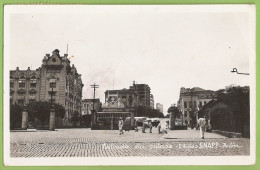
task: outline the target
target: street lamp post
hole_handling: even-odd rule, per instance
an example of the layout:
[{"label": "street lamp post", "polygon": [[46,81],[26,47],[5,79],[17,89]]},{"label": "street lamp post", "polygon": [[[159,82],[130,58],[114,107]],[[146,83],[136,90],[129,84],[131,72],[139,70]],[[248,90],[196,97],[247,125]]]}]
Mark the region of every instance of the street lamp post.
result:
[{"label": "street lamp post", "polygon": [[51,87],[52,91],[51,92],[51,109],[53,109],[53,94],[54,90],[53,92],[53,87]]},{"label": "street lamp post", "polygon": [[50,115],[49,130],[55,130],[55,111],[53,105],[53,95],[54,91],[53,90],[53,86],[50,88],[52,88],[51,95],[51,100]]},{"label": "street lamp post", "polygon": [[93,124],[95,124],[96,123],[95,110],[94,106],[95,102],[95,94],[96,88],[99,88],[99,85],[97,85],[94,83],[95,84],[91,85],[90,84],[91,88],[94,88],[94,92],[93,101]]}]

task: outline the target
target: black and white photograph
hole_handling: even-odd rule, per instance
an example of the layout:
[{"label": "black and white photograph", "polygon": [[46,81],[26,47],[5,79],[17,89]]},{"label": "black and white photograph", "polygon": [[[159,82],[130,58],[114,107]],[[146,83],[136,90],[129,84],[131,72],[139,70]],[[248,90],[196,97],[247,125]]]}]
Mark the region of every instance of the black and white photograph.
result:
[{"label": "black and white photograph", "polygon": [[239,165],[251,165],[255,163],[256,91],[255,58],[255,5],[243,5],[4,5],[4,54],[3,58],[4,76],[4,162],[5,166],[70,165]]}]

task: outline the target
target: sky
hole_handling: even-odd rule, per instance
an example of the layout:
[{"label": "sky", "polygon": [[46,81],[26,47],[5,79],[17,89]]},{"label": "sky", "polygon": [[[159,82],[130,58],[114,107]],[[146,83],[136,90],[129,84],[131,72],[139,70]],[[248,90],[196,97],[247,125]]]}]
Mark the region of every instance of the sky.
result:
[{"label": "sky", "polygon": [[4,35],[4,46],[9,52],[7,57],[10,59],[9,66],[12,71],[18,67],[22,70],[28,68],[35,69],[41,66],[43,57],[55,49],[59,49],[62,56],[66,53],[68,43],[68,57],[74,56],[70,63],[75,65],[79,74],[82,74],[83,88],[83,98],[93,98],[93,90],[89,86],[95,83],[100,86],[96,91],[96,96],[104,102],[104,94],[106,90],[129,88],[134,81],[139,84],[148,84],[154,97],[154,102],[163,104],[165,115],[170,106],[178,101],[181,87],[189,88],[198,87],[209,90],[217,90],[229,85],[234,84],[243,86],[250,85],[250,76],[239,75],[229,72],[235,67],[241,72],[250,73],[250,68],[252,53],[252,35],[250,13],[250,6],[245,5],[235,6],[162,6],[79,6],[55,6],[27,6],[5,7],[5,22],[9,26]]}]

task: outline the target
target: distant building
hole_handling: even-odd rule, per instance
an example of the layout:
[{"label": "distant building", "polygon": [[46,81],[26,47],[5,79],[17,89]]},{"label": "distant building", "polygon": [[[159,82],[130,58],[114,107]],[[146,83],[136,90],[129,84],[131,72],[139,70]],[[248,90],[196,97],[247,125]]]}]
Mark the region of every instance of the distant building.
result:
[{"label": "distant building", "polygon": [[153,110],[154,108],[154,98],[153,94],[150,94],[150,106]]},{"label": "distant building", "polygon": [[82,102],[82,115],[90,115],[93,111],[93,100],[94,100],[94,110],[97,112],[101,111],[102,102],[101,104],[100,99],[87,99],[83,99]]},{"label": "distant building", "polygon": [[105,100],[107,101],[109,96],[114,95],[119,96],[117,97],[121,100],[119,101],[124,104],[125,108],[136,108],[138,106],[139,100],[138,92],[136,90],[130,89],[123,89],[121,90],[107,90],[105,93]]},{"label": "distant building", "polygon": [[195,119],[194,111],[195,112],[199,110],[199,109],[213,99],[214,97],[215,92],[210,90],[205,90],[201,88],[197,87],[191,88],[186,88],[182,87],[180,91],[180,98],[178,102],[178,105],[179,109],[182,113],[183,118],[187,121],[189,125],[191,120],[197,121]]},{"label": "distant building", "polygon": [[19,68],[10,71],[10,104],[17,104],[21,106],[27,105],[28,103],[36,101],[45,101],[54,102],[60,104],[64,106],[66,110],[66,114],[63,122],[67,125],[71,125],[71,119],[73,116],[77,116],[81,114],[81,108],[82,92],[83,84],[81,79],[81,75],[77,73],[77,69],[73,66],[75,65],[70,66],[70,62],[65,53],[64,56],[60,56],[58,48],[53,51],[51,56],[48,54],[43,58],[41,67],[35,70],[31,70],[29,66],[27,70],[19,70]]},{"label": "distant building", "polygon": [[156,110],[161,111],[159,112],[163,113],[163,105],[159,103],[156,103]]},{"label": "distant building", "polygon": [[151,96],[150,90],[151,90],[149,86],[150,85],[144,84],[135,84],[135,81],[134,81],[132,86],[130,86],[130,90],[136,90],[138,92],[139,100],[139,106],[143,106],[150,107],[150,94]]}]

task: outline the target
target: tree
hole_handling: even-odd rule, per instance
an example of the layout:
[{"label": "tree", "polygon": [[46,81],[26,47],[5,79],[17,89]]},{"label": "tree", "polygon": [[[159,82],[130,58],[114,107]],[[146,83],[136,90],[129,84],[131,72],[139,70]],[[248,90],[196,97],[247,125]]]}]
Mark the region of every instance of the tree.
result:
[{"label": "tree", "polygon": [[[49,120],[50,116],[50,111],[51,107],[49,102],[44,101],[40,101],[38,102],[33,102],[28,104],[27,106],[29,117],[29,119],[34,120],[32,119],[36,118],[41,121],[43,127],[46,121]],[[64,118],[65,114],[65,108],[61,105],[55,103],[53,104],[55,112],[55,116],[58,117]]]},{"label": "tree", "polygon": [[81,121],[84,126],[85,124],[85,127],[90,127],[91,126],[92,114],[85,114],[87,115],[83,115],[81,118]]},{"label": "tree", "polygon": [[[216,97],[217,101],[222,102],[226,104],[231,108],[231,112],[227,113],[231,115],[225,115],[231,118],[235,123],[234,129],[238,132],[242,132],[244,134],[248,134],[249,136],[250,112],[250,99],[249,92],[250,90],[248,86],[242,87],[238,86],[234,86],[226,89],[223,89],[219,90]],[[226,121],[228,120],[224,120],[222,121]],[[228,127],[229,126],[225,127],[228,128]]]},{"label": "tree", "polygon": [[11,104],[10,107],[10,129],[12,129],[16,128],[21,127],[22,115],[22,108],[19,106],[15,104],[16,105]]},{"label": "tree", "polygon": [[136,112],[137,110],[137,115],[135,116],[142,117],[147,117],[151,118],[156,117],[162,118],[164,117],[163,113],[162,113],[159,111],[155,109],[148,107],[142,106],[138,106]]}]

